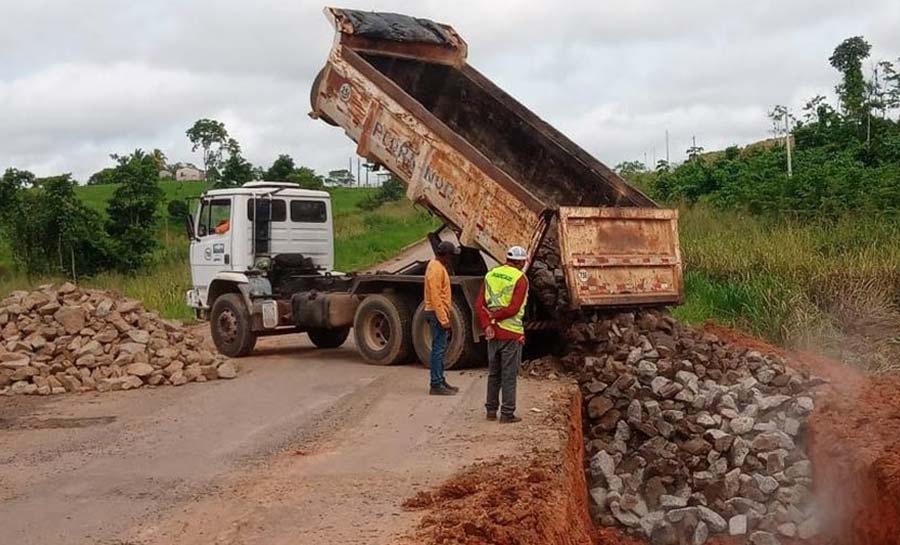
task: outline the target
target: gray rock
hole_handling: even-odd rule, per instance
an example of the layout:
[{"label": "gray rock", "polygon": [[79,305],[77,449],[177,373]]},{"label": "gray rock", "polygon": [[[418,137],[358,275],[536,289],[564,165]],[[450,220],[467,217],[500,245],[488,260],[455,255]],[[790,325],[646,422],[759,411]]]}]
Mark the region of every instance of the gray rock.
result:
[{"label": "gray rock", "polygon": [[710,529],[714,532],[722,532],[726,530],[727,524],[724,518],[714,511],[704,506],[701,505],[697,507],[701,519],[708,524]]},{"label": "gray rock", "polygon": [[761,411],[767,411],[779,407],[791,399],[788,395],[778,394],[777,395],[767,396],[757,396],[755,400]]},{"label": "gray rock", "polygon": [[642,423],[642,406],[639,400],[633,399],[629,404],[626,412],[626,416],[629,423],[633,424]]},{"label": "gray rock", "polygon": [[754,474],[753,477],[756,483],[757,487],[763,494],[767,495],[771,494],[780,487],[778,482],[774,477],[757,474]]},{"label": "gray rock", "polygon": [[700,489],[704,488],[714,480],[714,476],[711,472],[707,471],[699,471],[693,473],[692,477],[693,481],[693,486]]},{"label": "gray rock", "polygon": [[626,365],[632,366],[639,362],[643,355],[643,350],[639,347],[634,347],[629,353],[626,359]]},{"label": "gray rock", "polygon": [[627,527],[632,528],[640,527],[640,517],[622,507],[618,501],[610,502],[610,511],[617,521]]},{"label": "gray rock", "polygon": [[744,535],[747,533],[748,521],[747,515],[743,514],[733,516],[729,519],[728,526],[729,534],[733,536],[740,535]]},{"label": "gray rock", "polygon": [[677,496],[666,494],[660,496],[659,504],[661,508],[665,509],[669,509],[687,507],[687,499]]},{"label": "gray rock", "polygon": [[812,412],[814,408],[814,403],[812,398],[806,396],[802,396],[797,398],[794,402],[792,409],[793,413],[799,416],[805,416]]},{"label": "gray rock", "polygon": [[740,468],[735,468],[725,474],[723,481],[725,500],[733,498],[738,494],[740,487],[740,480],[741,472]]},{"label": "gray rock", "polygon": [[751,432],[756,421],[753,418],[745,416],[741,416],[734,418],[730,421],[729,425],[733,434],[741,435]]},{"label": "gray rock", "polygon": [[678,508],[670,510],[666,514],[666,520],[673,523],[677,523],[683,520],[692,518],[699,519],[700,515],[697,507],[686,507],[682,508]]},{"label": "gray rock", "polygon": [[712,416],[705,412],[702,412],[696,416],[696,422],[697,424],[706,428],[711,428],[716,426],[716,421],[712,417]]},{"label": "gray rock", "polygon": [[607,489],[603,487],[594,487],[589,490],[589,494],[595,503],[596,504],[601,507],[606,507],[606,500],[609,493]]},{"label": "gray rock", "polygon": [[777,492],[776,498],[780,502],[786,505],[791,504],[797,505],[803,503],[810,494],[807,488],[801,485],[797,485],[790,487],[781,487]]},{"label": "gray rock", "polygon": [[734,440],[735,437],[719,429],[709,429],[704,433],[704,437],[709,441],[711,441],[715,450],[723,453],[729,450]]},{"label": "gray rock", "polygon": [[723,457],[716,460],[709,466],[710,471],[714,476],[719,477],[723,476],[727,473],[729,468],[727,459]]},{"label": "gray rock", "polygon": [[795,480],[799,478],[812,478],[812,466],[810,461],[806,460],[802,460],[793,464],[784,471],[785,475],[790,479]]},{"label": "gray rock", "polygon": [[754,438],[750,445],[751,449],[755,452],[776,450],[777,449],[793,450],[795,446],[793,439],[785,433],[780,431],[770,431],[761,433]]},{"label": "gray rock", "polygon": [[217,370],[218,374],[218,378],[223,379],[232,379],[236,377],[237,373],[235,368],[232,363],[226,361],[218,366]]},{"label": "gray rock", "polygon": [[736,497],[725,501],[726,507],[727,507],[737,514],[752,514],[756,516],[761,516],[767,513],[767,507],[763,504],[747,498],[740,497]]},{"label": "gray rock", "polygon": [[794,438],[799,432],[800,426],[800,422],[794,418],[789,417],[785,419],[783,424],[783,428],[786,433]]},{"label": "gray rock", "polygon": [[700,521],[695,528],[692,538],[692,545],[701,545],[705,544],[709,536],[709,530],[707,525],[704,521]]},{"label": "gray rock", "polygon": [[785,460],[788,454],[787,450],[778,450],[772,451],[765,454],[764,457],[766,464],[766,470],[768,474],[773,475],[782,471],[785,469]]},{"label": "gray rock", "polygon": [[734,440],[730,450],[731,456],[731,462],[733,467],[742,467],[750,450],[750,445],[742,437],[736,437]]},{"label": "gray rock", "polygon": [[592,457],[590,464],[591,470],[592,472],[601,474],[605,478],[608,480],[615,475],[616,462],[606,451],[600,451]]},{"label": "gray rock", "polygon": [[646,380],[651,380],[657,376],[658,370],[657,365],[651,361],[645,360],[641,360],[638,364],[636,371],[637,375],[642,378]]}]

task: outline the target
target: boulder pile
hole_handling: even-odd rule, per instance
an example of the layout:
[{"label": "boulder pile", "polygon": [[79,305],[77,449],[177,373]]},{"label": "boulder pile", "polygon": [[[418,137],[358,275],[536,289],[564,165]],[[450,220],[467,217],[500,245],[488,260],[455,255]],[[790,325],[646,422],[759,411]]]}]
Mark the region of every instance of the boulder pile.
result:
[{"label": "boulder pile", "polygon": [[15,291],[0,302],[0,394],[32,394],[47,395],[67,392],[125,390],[146,386],[177,385],[237,376],[234,365],[205,348],[202,340],[185,331],[180,323],[161,319],[157,313],[144,310],[140,302],[120,297],[110,292],[80,289],[69,282],[58,287],[45,285],[32,292]]},{"label": "boulder pile", "polygon": [[702,544],[716,534],[741,536],[755,545],[777,545],[781,538],[808,538],[817,533],[818,524],[813,507],[811,465],[804,451],[806,419],[814,407],[814,389],[825,382],[788,366],[782,359],[723,342],[714,335],[680,325],[665,311],[583,316],[567,330],[574,349],[560,364],[575,374],[584,396],[586,449],[592,513],[598,524],[623,527],[655,544]]}]

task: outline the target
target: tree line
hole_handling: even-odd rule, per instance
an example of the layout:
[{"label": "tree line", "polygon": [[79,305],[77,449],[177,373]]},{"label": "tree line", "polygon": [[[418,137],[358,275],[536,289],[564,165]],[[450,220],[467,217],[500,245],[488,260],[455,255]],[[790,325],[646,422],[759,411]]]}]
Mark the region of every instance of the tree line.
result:
[{"label": "tree line", "polygon": [[670,202],[679,201],[689,204],[706,201],[717,207],[744,210],[757,214],[789,215],[804,218],[831,218],[848,214],[896,215],[900,210],[900,62],[879,61],[867,75],[863,68],[872,48],[862,36],[845,39],[827,60],[841,75],[835,88],[837,103],[832,106],[824,96],[813,96],[797,114],[782,106],[775,106],[769,114],[773,129],[773,139],[742,148],[733,145],[722,152],[706,153],[701,146],[693,146],[687,150],[688,159],[676,167],[661,160],[652,171],[636,160],[622,163],[616,167],[619,173],[649,190],[654,197]]},{"label": "tree line", "polygon": [[[123,273],[135,273],[150,264],[159,246],[156,229],[166,198],[159,184],[160,172],[168,168],[166,155],[158,149],[148,152],[137,149],[129,154],[109,156],[115,164],[90,175],[88,185],[115,184],[115,189],[103,215],[85,205],[74,192],[78,184],[69,173],[41,178],[26,170],[7,168],[0,179],[0,235],[6,239],[16,265],[29,275],[62,274],[75,277],[111,270]],[[239,143],[228,133],[223,123],[208,119],[199,119],[186,133],[195,151],[201,151],[207,182],[218,188],[241,185],[254,179],[293,182],[306,189],[322,189],[327,185],[352,185],[356,180],[347,169],[332,170],[325,178],[310,168],[297,165],[288,154],[280,154],[268,169],[254,166],[242,156]],[[182,222],[188,213],[187,203],[174,199],[166,205],[168,216]]]}]

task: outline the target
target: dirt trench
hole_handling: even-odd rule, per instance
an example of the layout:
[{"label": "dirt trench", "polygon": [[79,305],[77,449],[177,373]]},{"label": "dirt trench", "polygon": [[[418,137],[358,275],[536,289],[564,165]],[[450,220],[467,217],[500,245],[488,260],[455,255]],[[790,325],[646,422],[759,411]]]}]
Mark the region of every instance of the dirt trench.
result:
[{"label": "dirt trench", "polygon": [[546,441],[537,441],[530,451],[476,465],[450,479],[434,490],[420,493],[406,501],[404,506],[409,509],[426,511],[414,533],[398,542],[403,544],[482,545],[588,545],[596,542],[597,535],[588,515],[587,487],[584,474],[581,396],[574,386],[558,398],[556,413],[546,415],[559,437]]}]

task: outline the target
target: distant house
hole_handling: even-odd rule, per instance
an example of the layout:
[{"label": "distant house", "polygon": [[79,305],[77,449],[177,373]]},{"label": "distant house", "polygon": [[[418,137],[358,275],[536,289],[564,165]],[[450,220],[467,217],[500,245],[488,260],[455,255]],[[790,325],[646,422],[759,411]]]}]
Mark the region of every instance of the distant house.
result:
[{"label": "distant house", "polygon": [[180,163],[175,166],[175,171],[174,176],[177,181],[202,181],[205,177],[205,172],[193,165],[188,163]]},{"label": "distant house", "polygon": [[158,177],[161,179],[173,179],[174,175],[172,171],[170,170],[165,169],[161,169],[158,173]]}]

